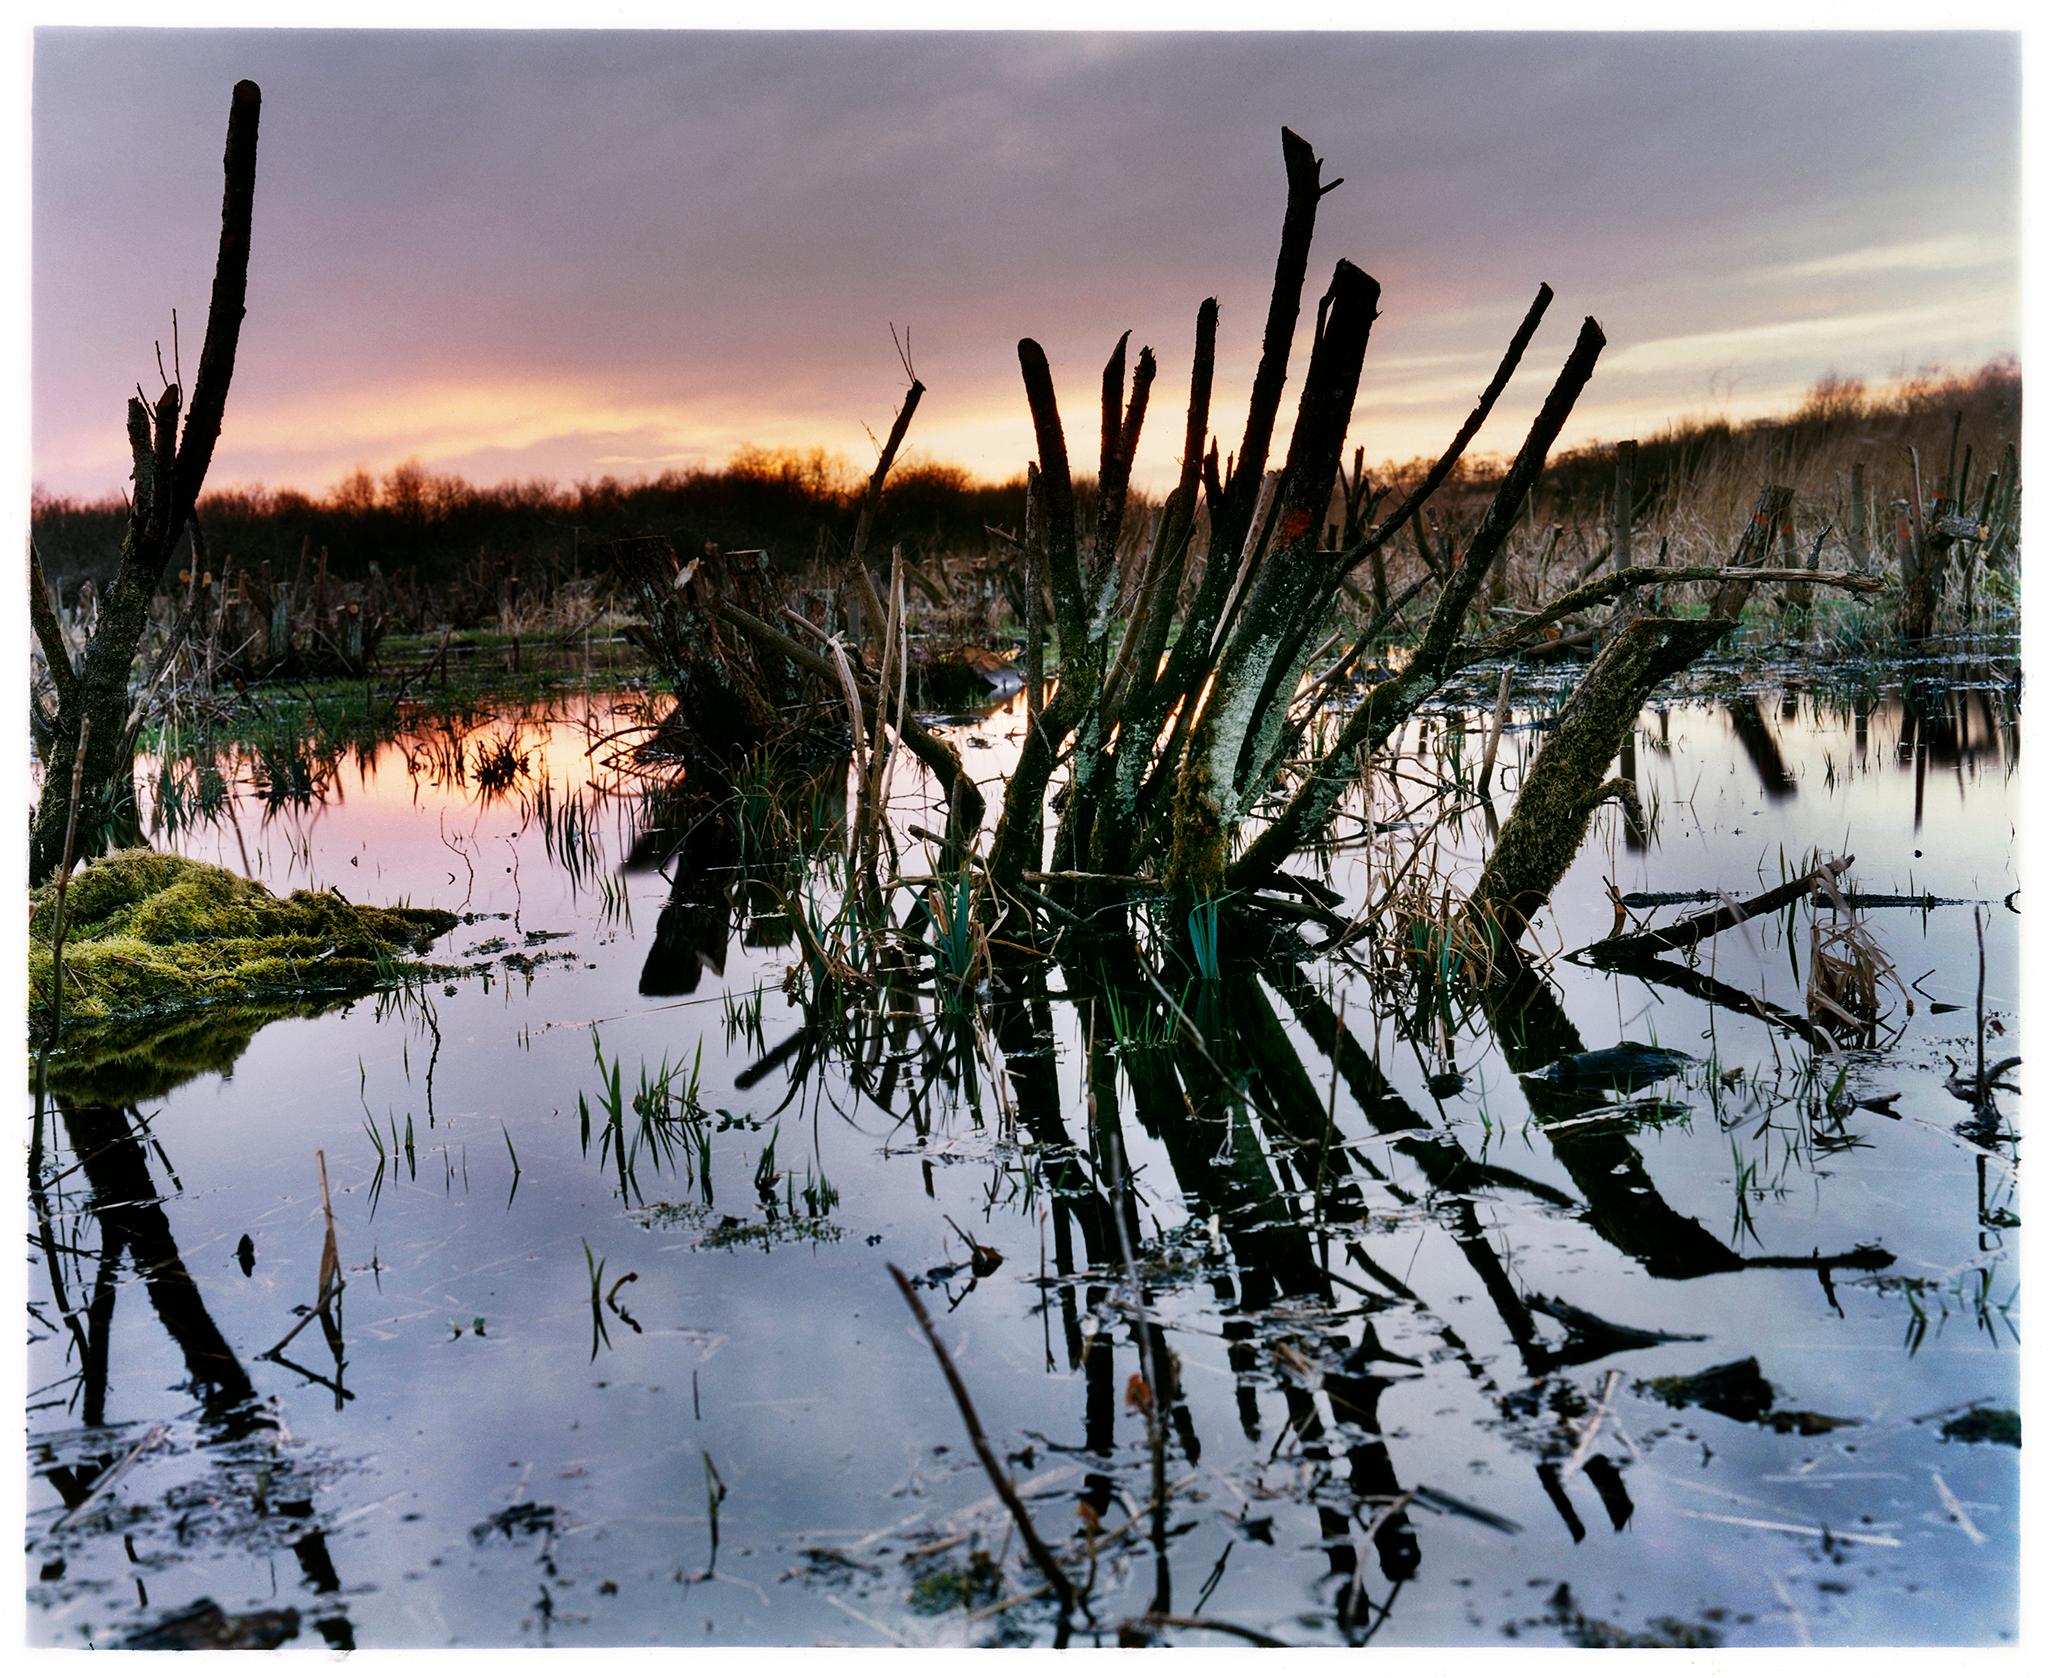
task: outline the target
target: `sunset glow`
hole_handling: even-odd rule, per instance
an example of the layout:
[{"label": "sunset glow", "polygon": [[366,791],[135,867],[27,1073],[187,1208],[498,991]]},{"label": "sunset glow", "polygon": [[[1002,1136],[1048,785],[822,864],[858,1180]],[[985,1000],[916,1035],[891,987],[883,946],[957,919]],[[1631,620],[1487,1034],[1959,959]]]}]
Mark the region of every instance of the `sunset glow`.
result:
[{"label": "sunset glow", "polygon": [[[1013,353],[1019,335],[1040,338],[1076,414],[1118,332],[1156,348],[1162,392],[1184,382],[1195,307],[1210,292],[1223,303],[1215,429],[1228,447],[1253,365],[1281,198],[1278,127],[1304,132],[1346,183],[1324,206],[1311,285],[1343,254],[1384,286],[1352,436],[1376,460],[1432,450],[1461,416],[1539,280],[1559,299],[1486,443],[1516,436],[1583,314],[1600,318],[1611,347],[1565,442],[1646,432],[1676,417],[1774,412],[1831,370],[1877,382],[1936,364],[1965,368],[2018,350],[2018,48],[2013,36],[744,36],[46,30],[35,52],[33,479],[49,494],[110,495],[126,478],[120,408],[179,311],[189,361],[206,299],[226,89],[246,74],[266,92],[251,305],[214,483],[325,489],[359,466],[378,474],[407,459],[474,479],[632,477],[721,462],[738,446],[825,447],[863,468],[902,388],[889,328],[906,328],[928,393],[911,442],[996,479],[1017,474],[1032,448]],[[1138,458],[1141,483],[1170,479],[1179,438],[1155,425]]]}]

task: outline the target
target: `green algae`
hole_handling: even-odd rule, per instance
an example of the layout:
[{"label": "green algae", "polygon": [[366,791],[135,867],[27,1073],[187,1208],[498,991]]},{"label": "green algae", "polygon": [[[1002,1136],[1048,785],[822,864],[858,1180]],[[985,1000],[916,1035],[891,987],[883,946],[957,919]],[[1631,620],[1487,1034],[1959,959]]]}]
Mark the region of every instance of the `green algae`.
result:
[{"label": "green algae", "polygon": [[[291,1003],[304,998],[356,994],[442,972],[410,958],[455,924],[457,917],[441,910],[355,905],[335,892],[298,891],[285,898],[226,870],[166,853],[132,849],[108,854],[73,875],[65,902],[63,1009],[67,1058],[118,1035],[125,1049],[137,1024],[208,1007]],[[58,895],[52,884],[30,895],[30,1024],[40,1032],[47,1028]]]},{"label": "green algae", "polygon": [[917,1574],[910,1593],[909,1608],[921,1616],[935,1616],[962,1609],[971,1609],[997,1600],[1002,1580],[998,1566],[988,1552],[975,1548],[965,1566],[954,1567],[942,1565]]}]

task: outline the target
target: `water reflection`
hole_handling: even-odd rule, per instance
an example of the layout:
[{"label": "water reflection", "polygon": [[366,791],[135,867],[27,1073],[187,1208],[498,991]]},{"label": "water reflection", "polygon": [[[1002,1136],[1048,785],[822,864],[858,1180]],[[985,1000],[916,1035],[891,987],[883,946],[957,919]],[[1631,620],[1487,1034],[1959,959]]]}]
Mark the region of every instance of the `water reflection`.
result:
[{"label": "water reflection", "polygon": [[[198,1402],[190,1448],[211,1464],[209,1477],[194,1493],[174,1494],[160,1518],[177,1514],[168,1536],[182,1544],[199,1506],[209,1527],[233,1532],[240,1544],[289,1551],[315,1599],[336,1597],[341,1589],[308,1478],[297,1466],[279,1424],[216,1322],[178,1247],[154,1180],[151,1153],[176,1181],[161,1147],[138,1110],[57,1099],[56,1105],[75,1166],[47,1177],[32,1164],[28,1190],[56,1313],[69,1332],[77,1356],[76,1401],[82,1432],[37,1446],[40,1478],[57,1494],[63,1509],[39,1534],[45,1577],[60,1576],[73,1539],[57,1536],[77,1517],[79,1539],[91,1528],[85,1512],[113,1493],[125,1470],[165,1440],[161,1423],[130,1444],[131,1429],[108,1429],[107,1410],[113,1327],[120,1292],[139,1281],[158,1325],[177,1349],[186,1372],[185,1390]],[[83,1311],[70,1304],[66,1260],[80,1281],[89,1250],[77,1243],[91,1221],[101,1241]],[[355,1632],[345,1611],[322,1612],[313,1625],[330,1648],[353,1649]],[[72,1209],[55,1190],[75,1170],[86,1179],[84,1205]],[[333,1388],[341,1401],[342,1347],[329,1319],[336,1362]],[[137,1577],[140,1606],[149,1606],[146,1588]],[[129,1558],[135,1559],[135,1536],[126,1539]],[[59,1240],[60,1222],[72,1239]]]},{"label": "water reflection", "polygon": [[[464,982],[424,1010],[231,1023],[151,1085],[59,1086],[51,1149],[30,1168],[40,1273],[32,1385],[70,1384],[76,1426],[31,1413],[42,1481],[78,1510],[158,1420],[175,1434],[171,1476],[231,1486],[239,1548],[292,1553],[301,1600],[328,1641],[786,1641],[922,1633],[1039,1641],[1161,1634],[1341,1642],[1494,1640],[1568,1576],[1580,1601],[1626,1593],[1631,1626],[1663,1614],[1735,1640],[1785,1635],[1756,1544],[1828,1637],[1990,1636],[2012,1619],[2007,1464],[1905,1420],[2014,1383],[2008,1348],[1937,1320],[1986,1261],[2010,1237],[2011,1145],[1956,1137],[1965,1114],[1932,1072],[1957,1020],[1918,1009],[1892,1051],[1836,1055],[1804,1008],[1805,926],[1762,920],[1694,961],[1617,974],[1557,962],[1489,985],[1398,988],[1378,969],[1294,953],[1198,979],[1093,957],[938,983],[939,957],[877,948],[858,972],[818,965],[797,918],[831,909],[837,863],[794,879],[737,796],[689,806],[617,756],[646,709],[604,696],[430,724],[333,755],[321,803],[233,799],[250,819],[158,830],[287,882],[467,907],[451,953],[563,931],[571,960]],[[1653,712],[1630,747],[1654,820],[1594,841],[1552,916],[1557,948],[1606,933],[1614,900],[1753,892],[1762,856],[1850,839],[1866,889],[1998,900],[2013,882],[2004,826],[2018,725],[1999,688],[1920,695],[1801,694]],[[969,1619],[1038,1583],[987,1517],[946,1517],[986,1500],[935,1372],[887,1290],[883,1255],[914,1273],[1020,1481],[1038,1526],[1092,1593],[1066,1629],[1043,1596]],[[265,1397],[247,1372],[290,1326],[261,1223],[316,1146],[332,1158],[357,1291],[276,1353],[285,1381]],[[1804,1406],[1855,1418],[1856,1457],[1642,1396],[1637,1384],[1752,1356]],[[1965,908],[1867,910],[1907,975],[1975,958]],[[178,1517],[107,1498],[43,1546],[84,1558]],[[241,1614],[263,1606],[218,1539],[190,1547],[173,1575]],[[1560,1061],[1651,1043],[1677,1068],[1632,1085],[1556,1076]],[[353,1560],[335,1555],[322,1496],[302,1494],[313,1458],[350,1457]],[[631,1097],[700,1066],[676,1146],[629,1140],[655,1118]],[[1955,1528],[1916,1527],[1935,1470],[1995,1544],[1947,1552]],[[549,1511],[537,1618],[530,1549],[468,1535],[522,1507]],[[618,1079],[619,1139],[578,1145],[578,1096],[603,1104],[591,1025]],[[176,1367],[113,1324],[120,1288],[139,1279]],[[830,768],[781,814],[815,839],[844,817]],[[926,952],[940,946],[948,881],[934,873],[904,923]],[[1871,1534],[1840,1594],[1807,1532]],[[461,1452],[419,1412],[460,1396],[459,1430],[502,1429],[488,1452]],[[2010,1019],[2010,924],[1993,921],[1992,1014]],[[1333,856],[1346,903],[1370,900],[1377,859]],[[1478,818],[1441,831],[1448,878],[1484,836]],[[1700,1510],[1762,1522],[1726,1545],[1703,1541]],[[79,1586],[100,1625],[151,1618]],[[907,797],[897,833],[912,875],[923,813]],[[1912,824],[1943,825],[1937,855],[1907,862]],[[174,1137],[190,1193],[171,1181],[155,1136]],[[921,1620],[942,1584],[974,1609]],[[999,758],[1013,715],[973,725]],[[227,1255],[254,1228],[254,1276]],[[38,1603],[60,1638],[62,1587]]]}]

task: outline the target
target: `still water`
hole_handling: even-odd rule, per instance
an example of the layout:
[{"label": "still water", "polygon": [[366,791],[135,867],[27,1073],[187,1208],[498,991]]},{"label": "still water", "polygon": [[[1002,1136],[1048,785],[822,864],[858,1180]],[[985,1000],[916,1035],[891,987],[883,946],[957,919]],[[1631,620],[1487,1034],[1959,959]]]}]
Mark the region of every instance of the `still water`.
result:
[{"label": "still water", "polygon": [[[1833,854],[1861,892],[1922,899],[1861,911],[1896,976],[1874,1048],[1832,1053],[1730,1001],[1804,1013],[1813,911],[1761,918],[1702,947],[1694,991],[1558,960],[1550,989],[1425,1027],[1394,1019],[1363,964],[1311,962],[1179,993],[1191,1020],[1253,1042],[1269,1021],[1287,1051],[1218,1073],[1219,1100],[1159,1111],[1155,1057],[1192,1051],[1057,995],[1034,1042],[903,1036],[895,1069],[863,1093],[837,1067],[779,1047],[806,1025],[783,982],[801,954],[778,915],[728,914],[724,890],[665,875],[643,780],[622,768],[648,699],[630,691],[415,720],[305,778],[228,764],[231,795],[220,818],[159,839],[275,888],[334,887],[355,901],[434,903],[470,915],[433,958],[474,970],[233,1036],[169,1087],[66,1097],[30,1198],[27,1588],[31,1639],[105,1647],[207,1600],[257,1642],[339,1646],[1043,1642],[1061,1634],[886,1265],[915,1282],[1045,1540],[1092,1581],[1084,1645],[1158,1602],[1211,1628],[1166,1628],[1172,1641],[1998,1643],[2016,1634],[2018,1453],[1971,1437],[1986,1412],[2018,1409],[2016,1097],[1983,1116],[1946,1087],[1977,1055],[1978,919],[1993,1061],[2015,1044],[2017,706],[1998,683],[1955,684],[1911,707],[1769,682],[1644,713],[1633,752],[1652,833],[1600,818],[1537,938],[1546,953],[1575,950],[1609,931],[1630,893],[1752,895]],[[633,1111],[634,1092],[664,1066],[707,1118],[684,1146],[664,1147]],[[1472,759],[1483,713],[1447,709],[1406,737],[1431,774]],[[1156,1521],[1140,1342],[1178,1367],[1162,1420],[1166,1518]],[[1385,882],[1408,828],[1327,860],[1352,906]],[[948,729],[992,782],[1016,749],[1014,705]],[[1510,793],[1555,701],[1530,697],[1506,737],[1497,783]],[[1091,1218],[1106,1136],[1128,1156],[1138,1205]],[[343,1288],[331,1335],[314,1304],[325,1232],[323,1160]],[[894,813],[912,872],[929,790],[904,782]],[[1483,850],[1483,818],[1443,827],[1442,868]],[[1637,1044],[1652,1053],[1616,1078],[1569,1055]]]}]

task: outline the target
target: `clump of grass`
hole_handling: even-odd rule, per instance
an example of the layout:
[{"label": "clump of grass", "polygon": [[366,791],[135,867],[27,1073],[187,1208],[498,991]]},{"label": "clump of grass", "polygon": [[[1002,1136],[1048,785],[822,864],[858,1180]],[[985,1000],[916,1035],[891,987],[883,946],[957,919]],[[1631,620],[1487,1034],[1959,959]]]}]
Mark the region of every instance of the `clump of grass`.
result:
[{"label": "clump of grass", "polygon": [[479,791],[487,796],[501,793],[512,787],[529,769],[529,755],[519,749],[515,738],[501,733],[476,745],[472,773]]},{"label": "clump of grass", "polygon": [[624,1084],[622,1058],[606,1056],[598,1033],[593,1029],[593,1054],[600,1081],[595,1115],[588,1095],[578,1094],[581,1147],[587,1154],[595,1116],[602,1121],[599,1133],[600,1163],[612,1162],[622,1201],[629,1206],[639,1191],[638,1167],[643,1157],[651,1158],[658,1169],[674,1171],[679,1160],[686,1179],[701,1185],[707,1204],[712,1200],[711,1124],[699,1098],[702,1052],[701,1040],[693,1062],[672,1064],[665,1056],[656,1070],[641,1066],[636,1087],[629,1099]]},{"label": "clump of grass", "polygon": [[837,1225],[822,1217],[791,1217],[776,1216],[757,1223],[728,1217],[706,1232],[698,1243],[700,1247],[717,1250],[728,1250],[745,1246],[754,1246],[766,1251],[778,1244],[797,1242],[815,1244],[839,1241],[845,1232]]},{"label": "clump of grass", "polygon": [[1941,1431],[1943,1440],[1970,1443],[1993,1443],[2019,1448],[2021,1441],[2021,1417],[2016,1411],[1975,1406],[1963,1414],[1943,1423]]},{"label": "clump of grass", "polygon": [[1807,1004],[1810,1017],[1831,1043],[1844,1050],[1877,1048],[1885,1011],[1882,991],[1887,984],[1899,994],[1909,1015],[1913,1008],[1911,998],[1869,927],[1845,900],[1831,875],[1822,875],[1820,883],[1833,914],[1825,924],[1817,914],[1812,924],[1807,981]]},{"label": "clump of grass", "polygon": [[764,988],[758,981],[750,998],[728,991],[723,998],[723,1018],[728,1043],[737,1041],[759,1048],[766,1046],[763,1030]]}]

